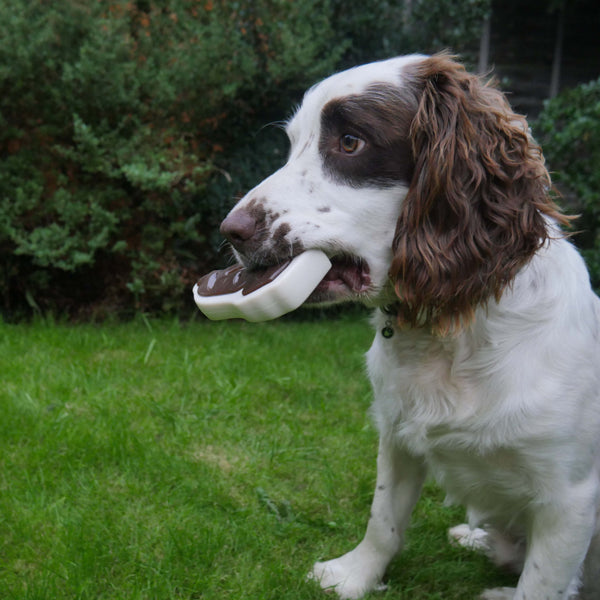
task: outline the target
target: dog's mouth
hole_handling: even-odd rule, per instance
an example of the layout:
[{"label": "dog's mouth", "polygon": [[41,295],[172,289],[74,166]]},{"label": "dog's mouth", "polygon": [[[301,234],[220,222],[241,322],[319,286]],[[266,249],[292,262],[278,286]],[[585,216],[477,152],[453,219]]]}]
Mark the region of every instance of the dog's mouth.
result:
[{"label": "dog's mouth", "polygon": [[[307,299],[304,304],[324,304],[355,300],[361,301],[371,290],[371,283],[370,270],[368,264],[358,256],[346,254],[329,256],[332,266]],[[242,264],[246,263],[246,267],[243,269],[245,285],[249,290],[257,289],[261,285],[276,278],[291,262],[292,258],[281,261],[269,261],[264,264],[245,260],[240,256]]]},{"label": "dog's mouth", "polygon": [[[369,266],[366,261],[357,256],[349,254],[329,256],[331,267],[306,300],[305,304],[311,305],[322,304],[332,304],[347,301],[360,301],[365,299],[372,290],[372,284]],[[259,261],[256,256],[251,258],[238,254],[239,264],[223,271],[218,284],[214,290],[206,291],[209,295],[230,292],[234,289],[243,289],[244,294],[249,293],[277,278],[291,262],[292,258],[281,260],[271,260]]]},{"label": "dog's mouth", "polygon": [[349,255],[341,255],[330,257],[332,265],[330,269],[306,301],[307,304],[331,303],[360,298],[368,293],[371,287],[370,269],[366,261],[358,257]]}]

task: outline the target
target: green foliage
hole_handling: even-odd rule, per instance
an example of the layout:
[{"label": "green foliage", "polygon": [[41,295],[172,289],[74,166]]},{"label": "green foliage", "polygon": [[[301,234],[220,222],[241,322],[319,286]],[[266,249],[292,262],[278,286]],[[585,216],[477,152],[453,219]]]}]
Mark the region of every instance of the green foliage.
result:
[{"label": "green foliage", "polygon": [[427,0],[417,0],[411,3],[410,14],[410,26],[407,32],[407,43],[419,48],[425,52],[434,52],[447,47],[454,51],[458,51],[465,57],[472,58],[474,48],[478,48],[478,44],[484,19],[491,10],[491,0],[441,0],[434,2]]},{"label": "green foliage", "polygon": [[43,0],[18,0],[0,5],[0,199],[0,284],[3,290],[0,310],[7,314],[19,311],[26,299],[32,307],[86,315],[127,310],[179,310],[189,302],[191,282],[215,259],[211,237],[223,213],[224,199],[214,200],[207,185],[223,177],[223,156],[252,131],[257,118],[290,103],[281,88],[292,94],[332,70],[344,44],[336,45],[326,2],[291,3],[278,0],[228,2],[186,0],[122,2],[115,1],[50,3]]},{"label": "green foliage", "polygon": [[555,180],[563,195],[570,211],[581,215],[575,227],[583,232],[576,238],[588,263],[595,288],[600,290],[600,78],[566,91],[555,98],[546,102],[543,110],[535,126],[536,133],[542,146]]},{"label": "green foliage", "polygon": [[357,3],[350,3],[345,0],[332,0],[335,12],[335,20],[343,36],[349,43],[342,60],[346,66],[406,53],[433,53],[447,48],[459,53],[467,60],[472,60],[478,44],[484,19],[491,9],[491,0],[413,0],[405,2],[373,0]]}]

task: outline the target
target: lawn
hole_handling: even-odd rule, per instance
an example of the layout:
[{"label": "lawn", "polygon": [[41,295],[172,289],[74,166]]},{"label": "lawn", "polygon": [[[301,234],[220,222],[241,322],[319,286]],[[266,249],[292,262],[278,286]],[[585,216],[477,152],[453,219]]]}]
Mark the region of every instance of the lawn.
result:
[{"label": "lawn", "polygon": [[[304,577],[315,559],[335,556],[352,548],[364,532],[374,483],[377,436],[369,418],[370,390],[362,364],[372,334],[365,317],[305,322],[289,320],[260,324],[136,320],[128,324],[74,325],[41,321],[30,324],[0,326],[0,599],[207,599],[295,600],[324,598],[321,591]],[[371,596],[382,599],[472,599],[485,587],[515,583],[479,557],[446,544],[446,528],[462,518],[462,510],[442,506],[443,494],[430,482],[415,511],[404,554],[389,567],[389,591]]]}]

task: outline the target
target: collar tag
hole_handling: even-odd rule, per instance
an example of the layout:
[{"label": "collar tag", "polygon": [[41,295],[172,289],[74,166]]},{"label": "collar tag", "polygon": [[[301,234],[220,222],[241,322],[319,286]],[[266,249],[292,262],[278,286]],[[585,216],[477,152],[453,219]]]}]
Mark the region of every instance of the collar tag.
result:
[{"label": "collar tag", "polygon": [[394,336],[395,331],[393,326],[394,322],[393,319],[397,314],[397,304],[392,304],[381,307],[382,312],[388,317],[385,322],[384,326],[381,330],[382,335],[385,339],[389,339]]},{"label": "collar tag", "polygon": [[394,334],[394,330],[389,321],[388,321],[382,329],[381,332],[382,336],[386,339],[390,339]]}]

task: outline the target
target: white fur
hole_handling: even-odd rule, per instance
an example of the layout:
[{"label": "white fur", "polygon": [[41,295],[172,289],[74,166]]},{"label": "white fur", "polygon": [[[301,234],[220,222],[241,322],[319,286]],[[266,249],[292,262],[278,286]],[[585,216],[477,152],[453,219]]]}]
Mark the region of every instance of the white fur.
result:
[{"label": "white fur", "polygon": [[[487,590],[483,599],[562,600],[576,595],[581,572],[588,583],[588,598],[600,599],[600,301],[591,290],[584,262],[569,242],[557,236],[535,255],[499,300],[477,310],[475,321],[456,336],[438,337],[420,328],[397,330],[390,340],[380,334],[389,317],[376,309],[373,320],[377,333],[366,359],[374,393],[373,415],[380,433],[375,494],[365,537],[354,550],[335,560],[315,564],[312,575],[324,589],[334,589],[341,598],[358,598],[379,586],[388,563],[402,547],[404,534],[427,472],[433,474],[453,500],[467,506],[470,524],[502,533],[496,562],[520,563],[525,540],[528,550],[517,589]],[[385,306],[393,295],[388,279],[395,225],[407,189],[405,185],[353,187],[339,183],[325,171],[318,146],[321,109],[331,98],[360,93],[371,83],[383,81],[402,87],[401,67],[422,58],[411,56],[368,65],[335,75],[310,90],[287,128],[292,145],[288,163],[244,197],[236,209],[259,197],[276,217],[269,225],[272,231],[285,222],[290,227],[288,238],[291,253],[296,243],[334,255],[342,252],[362,257],[370,267],[371,287],[360,300],[375,307]],[[493,558],[495,550],[485,542],[484,551]],[[584,561],[591,539],[593,547],[584,570]]]}]

